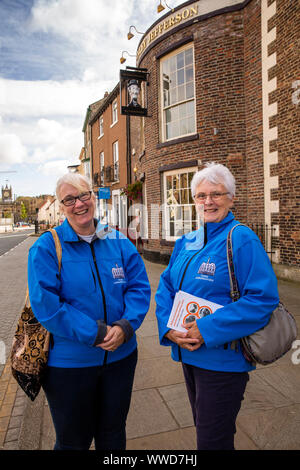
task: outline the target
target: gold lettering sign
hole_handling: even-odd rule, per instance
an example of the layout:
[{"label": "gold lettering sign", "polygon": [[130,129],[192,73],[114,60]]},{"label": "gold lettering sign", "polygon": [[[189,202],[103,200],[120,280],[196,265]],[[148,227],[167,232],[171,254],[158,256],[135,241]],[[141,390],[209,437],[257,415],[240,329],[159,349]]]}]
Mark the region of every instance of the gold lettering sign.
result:
[{"label": "gold lettering sign", "polygon": [[170,16],[160,23],[148,33],[141,43],[137,51],[137,61],[141,55],[151,44],[155,40],[166,32],[175,27],[181,23],[185,22],[198,15],[198,4],[194,4],[192,7],[186,8],[181,10],[175,14]]}]

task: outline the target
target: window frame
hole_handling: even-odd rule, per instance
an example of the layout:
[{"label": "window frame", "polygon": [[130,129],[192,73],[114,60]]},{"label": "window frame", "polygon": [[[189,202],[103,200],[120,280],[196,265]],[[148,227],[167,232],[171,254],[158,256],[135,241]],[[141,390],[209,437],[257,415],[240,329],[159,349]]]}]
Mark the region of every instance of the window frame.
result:
[{"label": "window frame", "polygon": [[99,138],[101,138],[104,134],[104,119],[102,114],[99,118]]},{"label": "window frame", "polygon": [[115,99],[112,103],[112,122],[111,127],[115,125],[118,121],[118,106],[117,99]]},{"label": "window frame", "polygon": [[99,166],[100,180],[101,186],[104,186],[104,174],[105,162],[104,151],[101,151],[99,155]]},{"label": "window frame", "polygon": [[[112,144],[113,150],[113,167],[114,181],[119,181],[119,149],[118,140],[117,140]],[[117,170],[115,169],[118,168]]]},{"label": "window frame", "polygon": [[[161,141],[163,142],[167,142],[184,137],[190,136],[195,134],[197,130],[196,107],[196,100],[195,77],[195,57],[194,44],[190,42],[174,50],[160,58],[160,101]],[[163,63],[173,57],[178,55],[182,52],[187,50],[192,48],[193,55],[193,59],[192,63],[193,67],[193,97],[179,101],[173,104],[167,105],[169,106],[164,106],[164,99],[163,76]],[[174,109],[180,105],[189,102],[194,102],[194,128],[191,132],[183,134],[179,133],[178,135],[167,138],[166,131],[166,111],[169,110]],[[178,70],[176,67],[176,72]],[[187,82],[182,83],[186,84]]]},{"label": "window frame", "polygon": [[[162,176],[163,194],[163,198],[164,202],[163,207],[163,230],[164,236],[163,238],[167,241],[175,241],[179,238],[184,234],[197,229],[199,226],[199,218],[197,212],[195,212],[195,219],[193,219],[193,205],[195,210],[195,204],[192,199],[191,195],[190,186],[187,186],[187,188],[183,188],[179,187],[178,190],[181,191],[185,189],[188,191],[188,197],[192,202],[188,204],[167,204],[167,177],[169,176],[180,175],[186,173],[193,173],[193,174],[197,172],[197,167],[187,167],[178,169],[165,171]],[[174,219],[174,235],[171,235],[169,213],[168,207],[180,208],[182,212],[182,208],[190,208],[191,214],[191,225],[189,229],[185,231],[180,235],[175,235],[175,225],[184,219]],[[193,229],[193,224],[194,220],[196,224],[196,228]]]}]

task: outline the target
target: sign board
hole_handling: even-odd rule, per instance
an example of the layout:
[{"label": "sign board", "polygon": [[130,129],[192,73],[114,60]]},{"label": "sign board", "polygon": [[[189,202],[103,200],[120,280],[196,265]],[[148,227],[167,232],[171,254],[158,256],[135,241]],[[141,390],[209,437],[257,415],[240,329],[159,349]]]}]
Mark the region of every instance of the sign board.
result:
[{"label": "sign board", "polygon": [[[143,117],[147,116],[147,89],[148,73],[146,69],[140,69],[132,67],[127,67],[126,70],[120,70],[120,85],[121,107],[121,114],[126,115],[140,116]],[[125,88],[125,102],[126,103],[122,102],[123,96],[121,92],[122,88]]]},{"label": "sign board", "polygon": [[101,187],[103,188],[99,188],[98,193],[98,199],[110,199],[111,196],[110,187]]}]

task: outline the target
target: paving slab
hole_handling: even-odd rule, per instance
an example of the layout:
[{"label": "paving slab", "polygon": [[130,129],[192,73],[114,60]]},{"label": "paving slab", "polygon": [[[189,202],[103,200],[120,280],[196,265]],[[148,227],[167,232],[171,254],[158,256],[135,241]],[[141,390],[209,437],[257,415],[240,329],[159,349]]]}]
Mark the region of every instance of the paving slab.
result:
[{"label": "paving slab", "polygon": [[266,381],[262,375],[257,373],[259,371],[252,371],[250,374],[250,379],[247,385],[242,404],[240,414],[247,414],[245,415],[255,414],[258,412],[273,409],[280,407],[287,406],[291,405],[293,402],[290,398],[285,396]]},{"label": "paving slab", "polygon": [[194,426],[189,428],[179,429],[178,430],[141,437],[134,439],[129,439],[127,442],[127,450],[195,450],[196,446],[196,434]]},{"label": "paving slab", "polygon": [[179,384],[171,385],[157,388],[177,422],[181,428],[194,426],[193,416],[187,392],[185,383],[181,383]]},{"label": "paving slab", "polygon": [[276,408],[272,408],[268,410],[249,414],[240,413],[237,419],[237,423],[246,435],[251,436],[251,440],[256,444],[259,449],[264,450],[300,450],[300,405],[292,405]]},{"label": "paving slab", "polygon": [[162,356],[163,357],[146,359],[139,361],[137,365],[133,389],[137,390],[160,387],[164,385],[168,385],[181,383],[184,381],[182,368],[180,364],[174,361],[168,357]]},{"label": "paving slab", "polygon": [[166,347],[160,345],[159,340],[157,335],[153,336],[138,337],[138,356],[139,360],[152,358],[164,356],[169,357],[170,355],[170,348]]},{"label": "paving slab", "polygon": [[127,421],[127,438],[130,439],[148,435],[161,433],[167,431],[178,429],[178,424],[173,417],[161,396],[156,389],[151,388],[151,389],[133,391],[129,415]]}]

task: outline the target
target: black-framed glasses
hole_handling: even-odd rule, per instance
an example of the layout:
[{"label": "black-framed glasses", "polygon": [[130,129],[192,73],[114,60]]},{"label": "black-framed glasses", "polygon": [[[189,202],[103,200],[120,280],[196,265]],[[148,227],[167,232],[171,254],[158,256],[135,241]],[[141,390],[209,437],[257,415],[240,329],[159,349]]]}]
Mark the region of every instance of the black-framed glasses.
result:
[{"label": "black-framed glasses", "polygon": [[223,196],[229,194],[229,192],[222,192],[224,193],[218,192],[212,192],[214,193],[207,194],[203,193],[199,193],[194,196],[194,199],[199,202],[203,202],[208,198],[206,197],[210,197],[211,200],[216,201],[214,200],[218,200]]},{"label": "black-framed glasses", "polygon": [[88,191],[82,193],[77,196],[68,196],[64,199],[60,201],[60,202],[66,206],[71,206],[75,205],[77,199],[78,199],[82,202],[84,202],[90,200],[91,198],[92,191]]}]

